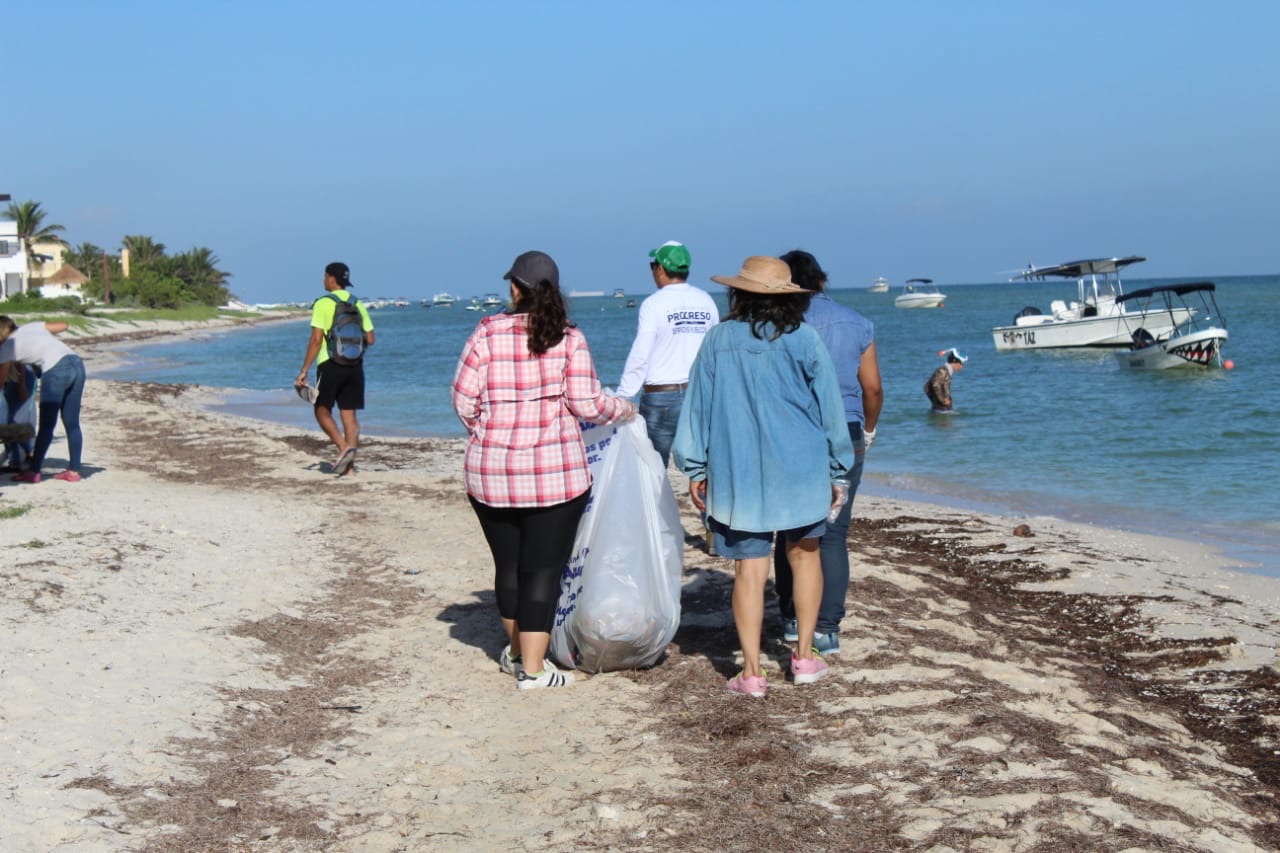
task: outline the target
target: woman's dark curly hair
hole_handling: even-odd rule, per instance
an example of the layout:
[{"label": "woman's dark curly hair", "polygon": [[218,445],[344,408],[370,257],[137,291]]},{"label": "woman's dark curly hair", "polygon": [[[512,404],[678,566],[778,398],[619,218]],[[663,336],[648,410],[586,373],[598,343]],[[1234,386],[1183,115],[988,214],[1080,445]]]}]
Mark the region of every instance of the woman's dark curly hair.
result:
[{"label": "woman's dark curly hair", "polygon": [[518,296],[512,313],[527,313],[528,348],[531,355],[542,355],[555,346],[564,338],[569,327],[568,311],[558,284],[545,279],[527,285],[519,280],[514,282]]},{"label": "woman's dark curly hair", "polygon": [[726,319],[750,323],[753,336],[763,340],[772,340],[795,331],[801,324],[811,299],[811,293],[760,294],[731,287],[729,295],[729,311]]}]

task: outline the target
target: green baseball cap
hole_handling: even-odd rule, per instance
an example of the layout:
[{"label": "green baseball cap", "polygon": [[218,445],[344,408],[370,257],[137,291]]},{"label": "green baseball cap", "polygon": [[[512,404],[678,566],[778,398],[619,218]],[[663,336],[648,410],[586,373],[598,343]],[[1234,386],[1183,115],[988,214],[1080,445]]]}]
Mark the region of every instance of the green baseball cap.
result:
[{"label": "green baseball cap", "polygon": [[669,272],[688,274],[691,262],[690,253],[684,245],[676,241],[668,241],[659,247],[649,251],[649,257]]}]

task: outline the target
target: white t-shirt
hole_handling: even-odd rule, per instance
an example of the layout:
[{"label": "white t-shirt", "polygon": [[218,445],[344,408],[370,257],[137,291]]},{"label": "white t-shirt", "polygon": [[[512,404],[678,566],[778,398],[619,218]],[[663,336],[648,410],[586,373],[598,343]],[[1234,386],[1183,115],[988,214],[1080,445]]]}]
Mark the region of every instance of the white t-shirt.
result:
[{"label": "white t-shirt", "polygon": [[0,345],[0,363],[17,362],[33,366],[42,374],[57,364],[64,356],[75,353],[46,329],[43,322],[33,322],[21,325]]},{"label": "white t-shirt", "polygon": [[704,291],[687,283],[681,282],[666,285],[645,299],[639,309],[638,330],[627,359],[617,391],[619,396],[633,397],[642,390],[643,385],[677,384],[687,381],[690,368],[707,331],[719,322],[719,312],[711,296]]}]

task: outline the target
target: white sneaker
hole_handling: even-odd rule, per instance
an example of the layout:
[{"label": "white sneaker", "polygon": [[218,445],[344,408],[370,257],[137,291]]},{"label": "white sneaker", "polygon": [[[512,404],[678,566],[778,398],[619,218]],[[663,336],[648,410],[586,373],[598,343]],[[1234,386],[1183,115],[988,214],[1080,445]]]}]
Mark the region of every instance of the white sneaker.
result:
[{"label": "white sneaker", "polygon": [[544,659],[544,669],[542,673],[535,675],[528,673],[523,667],[516,671],[517,687],[522,690],[570,686],[574,680],[572,673],[562,672],[549,660]]},{"label": "white sneaker", "polygon": [[499,665],[502,672],[506,674],[515,676],[522,665],[519,656],[513,657],[511,654],[511,647],[509,643],[502,651],[499,658]]}]

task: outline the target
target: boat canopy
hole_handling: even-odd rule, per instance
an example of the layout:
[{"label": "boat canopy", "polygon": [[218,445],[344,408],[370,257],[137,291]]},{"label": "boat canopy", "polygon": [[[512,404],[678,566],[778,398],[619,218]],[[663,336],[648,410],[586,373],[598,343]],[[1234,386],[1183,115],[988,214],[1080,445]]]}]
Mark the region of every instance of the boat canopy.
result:
[{"label": "boat canopy", "polygon": [[916,283],[929,284],[933,284],[933,279],[927,278],[913,278],[906,280],[906,284]]},{"label": "boat canopy", "polygon": [[1090,275],[1109,275],[1128,265],[1145,261],[1145,256],[1128,256],[1121,258],[1105,258],[1074,261],[1047,267],[1038,268],[1031,266],[1014,276],[1014,280],[1042,279],[1047,276],[1055,276],[1067,278],[1080,278]]},{"label": "boat canopy", "polygon": [[1184,284],[1159,286],[1140,289],[1118,297],[1115,301],[1120,302],[1143,298],[1147,298],[1160,293],[1173,293],[1180,296],[1200,291],[1213,291],[1217,288],[1213,282],[1196,282]]}]

